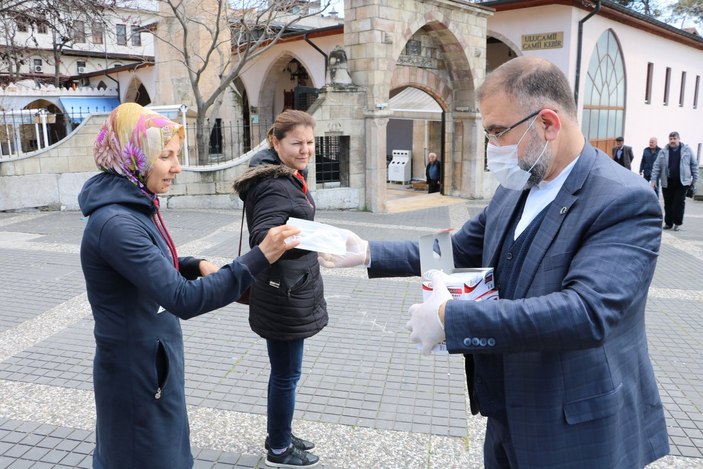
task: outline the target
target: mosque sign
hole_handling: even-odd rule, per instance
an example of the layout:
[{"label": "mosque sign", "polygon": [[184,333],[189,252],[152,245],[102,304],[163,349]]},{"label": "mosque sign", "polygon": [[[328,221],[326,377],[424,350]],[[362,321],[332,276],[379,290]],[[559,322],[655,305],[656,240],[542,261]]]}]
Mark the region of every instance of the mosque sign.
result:
[{"label": "mosque sign", "polygon": [[563,48],[563,31],[561,32],[538,33],[522,35],[521,37],[522,47],[522,51],[531,50],[550,49]]}]

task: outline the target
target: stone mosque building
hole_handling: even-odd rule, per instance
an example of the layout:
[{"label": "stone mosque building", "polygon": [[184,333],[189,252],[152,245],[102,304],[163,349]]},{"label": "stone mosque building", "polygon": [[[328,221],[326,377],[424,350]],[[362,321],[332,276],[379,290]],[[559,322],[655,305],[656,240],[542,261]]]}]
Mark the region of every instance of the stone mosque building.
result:
[{"label": "stone mosque building", "polygon": [[[170,207],[236,207],[239,202],[231,193],[231,180],[245,168],[249,158],[263,138],[262,131],[282,109],[305,109],[315,117],[317,151],[308,179],[319,207],[386,211],[389,184],[423,180],[427,153],[436,152],[443,163],[442,194],[466,198],[489,198],[496,186],[485,169],[483,128],[474,93],[488,72],[513,57],[536,54],[557,64],[572,82],[584,133],[591,142],[608,153],[619,135],[635,150],[635,172],[643,149],[652,135],[663,145],[669,132],[676,129],[699,157],[703,149],[700,88],[703,71],[703,39],[694,32],[685,31],[638,14],[610,1],[591,2],[526,0],[475,2],[456,0],[394,1],[346,0],[343,18],[319,27],[303,28],[288,36],[250,64],[235,82],[236,92],[229,92],[211,120],[241,122],[253,149],[216,164],[186,166],[166,200]],[[184,73],[168,49],[156,45],[154,66],[149,73],[140,70],[141,99],[156,105],[194,105],[183,83]],[[60,205],[69,207],[80,182],[91,175],[90,168],[76,163],[72,181],[55,180]],[[31,174],[24,161],[0,161],[0,179]],[[133,73],[116,76],[124,91],[135,89]],[[94,135],[94,128],[86,121],[82,131]],[[43,157],[51,158],[51,146]]]}]

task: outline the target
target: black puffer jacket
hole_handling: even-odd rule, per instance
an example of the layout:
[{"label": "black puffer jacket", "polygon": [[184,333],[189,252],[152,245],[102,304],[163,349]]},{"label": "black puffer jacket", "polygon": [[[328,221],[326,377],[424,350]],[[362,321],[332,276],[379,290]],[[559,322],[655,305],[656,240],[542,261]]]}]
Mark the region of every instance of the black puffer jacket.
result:
[{"label": "black puffer jacket", "polygon": [[[263,338],[277,340],[290,340],[311,337],[328,325],[328,319],[321,275],[316,252],[295,249],[287,252],[275,263],[260,273],[251,289],[249,322],[252,330]],[[270,228],[286,223],[290,217],[314,220],[315,206],[311,195],[303,192],[302,182],[293,175],[296,171],[282,164],[274,150],[268,149],[258,153],[252,158],[251,167],[235,181],[234,188],[244,202],[248,228],[250,246],[256,246],[262,241]]]}]

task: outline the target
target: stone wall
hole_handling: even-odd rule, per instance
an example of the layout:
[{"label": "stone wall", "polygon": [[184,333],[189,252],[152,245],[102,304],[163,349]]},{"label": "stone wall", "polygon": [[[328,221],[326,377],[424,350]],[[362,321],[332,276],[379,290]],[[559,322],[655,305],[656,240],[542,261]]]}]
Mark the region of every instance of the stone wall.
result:
[{"label": "stone wall", "polygon": [[[107,114],[94,114],[89,117],[65,139],[45,149],[17,158],[0,160],[0,211],[42,208],[57,210],[78,210],[77,196],[86,180],[97,173],[92,154],[93,142]],[[249,160],[261,145],[241,157],[223,164],[205,167],[184,167],[168,194],[160,198],[163,206],[170,208],[227,209],[241,208],[241,202],[232,189],[233,180],[247,168]],[[323,93],[328,99],[320,99],[310,111],[317,120],[316,137],[328,134],[350,136],[352,154],[360,152],[364,144],[363,121],[358,118],[359,101],[363,99],[364,93],[347,91]],[[363,209],[363,194],[364,168],[357,163],[353,163],[349,173],[352,187],[316,188],[313,170],[309,183],[318,207],[322,209]]]}]

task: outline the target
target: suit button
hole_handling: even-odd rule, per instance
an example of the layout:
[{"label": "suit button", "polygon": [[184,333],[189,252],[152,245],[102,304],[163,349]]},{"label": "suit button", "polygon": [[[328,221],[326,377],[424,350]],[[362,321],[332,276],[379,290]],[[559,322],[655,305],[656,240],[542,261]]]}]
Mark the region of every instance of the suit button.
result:
[{"label": "suit button", "polygon": [[485,347],[487,344],[487,340],[485,338],[481,338],[479,342],[480,344],[480,346]]},{"label": "suit button", "polygon": [[494,338],[488,338],[487,341],[488,346],[495,346],[496,342]]},{"label": "suit button", "polygon": [[514,257],[513,256],[512,252],[509,252],[506,257],[507,257],[508,260],[510,260]]},{"label": "suit button", "polygon": [[479,338],[474,338],[476,337],[472,338],[471,342],[473,346],[478,346],[480,342]]},{"label": "suit button", "polygon": [[463,341],[464,346],[468,346],[467,347],[471,346],[471,338],[465,338]]}]

